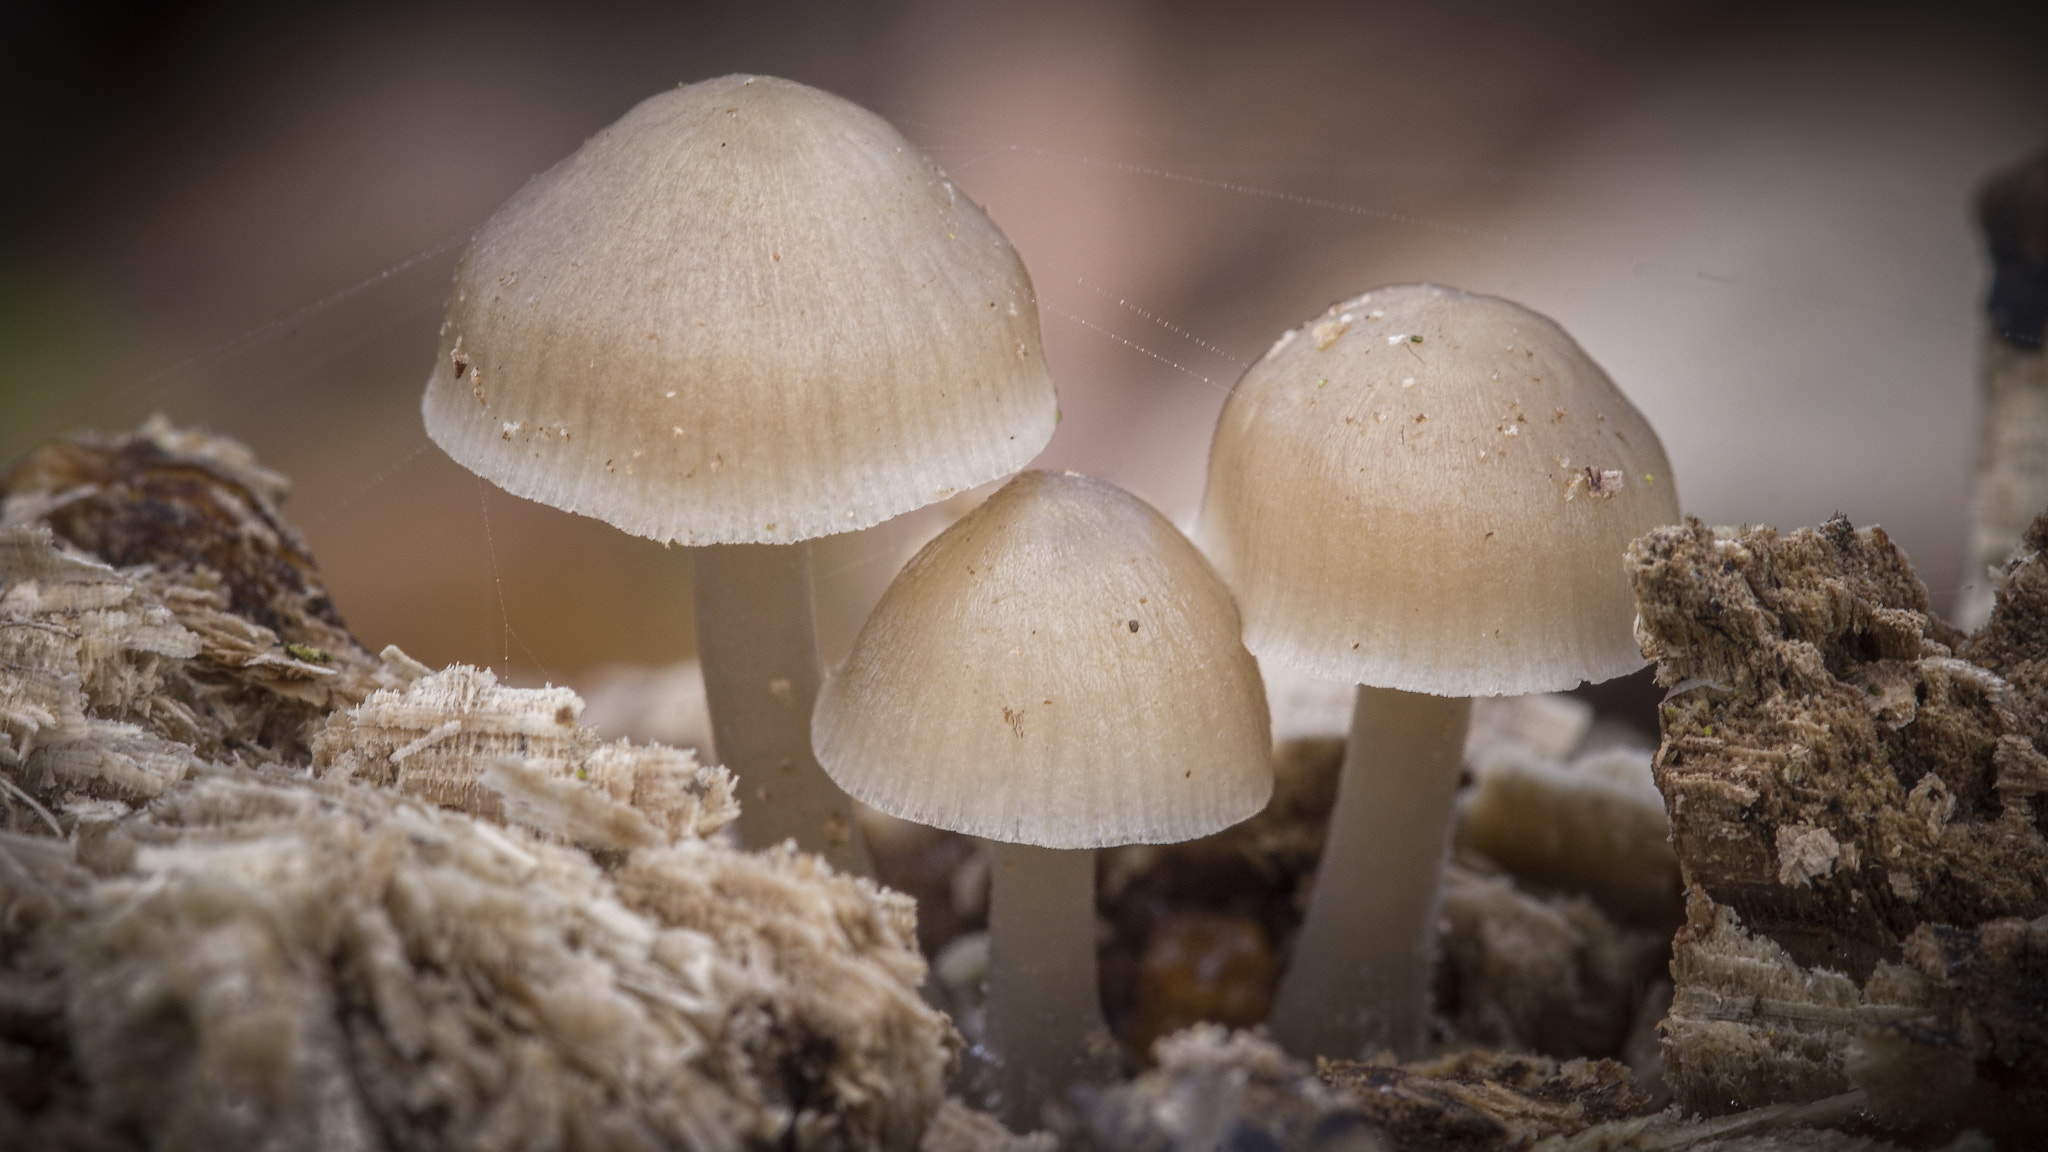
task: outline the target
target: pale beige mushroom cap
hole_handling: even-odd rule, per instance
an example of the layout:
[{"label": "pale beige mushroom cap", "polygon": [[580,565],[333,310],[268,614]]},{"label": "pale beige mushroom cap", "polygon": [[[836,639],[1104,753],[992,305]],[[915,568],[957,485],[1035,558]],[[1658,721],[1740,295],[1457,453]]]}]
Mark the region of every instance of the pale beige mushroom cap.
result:
[{"label": "pale beige mushroom cap", "polygon": [[1228,591],[1193,545],[1151,507],[1114,486],[1075,474],[1023,473],[925,547],[902,571],[868,619],[845,665],[825,683],[814,715],[813,741],[822,765],[848,794],[887,813],[936,827],[1004,841],[1064,849],[1175,842],[1215,832],[1259,812],[1272,790],[1270,728],[1263,686]]},{"label": "pale beige mushroom cap", "polygon": [[1045,445],[1055,425],[1055,395],[1043,363],[1033,287],[1014,250],[986,215],[882,119],[836,96],[774,77],[724,76],[649,98],[515,195],[477,231],[457,273],[423,410],[429,435],[457,461],[514,494],[601,519],[636,535],[683,543],[784,542],[865,527],[1019,469]]},{"label": "pale beige mushroom cap", "polygon": [[1670,468],[1655,431],[1595,362],[1553,321],[1506,300],[1421,284],[1380,289],[1345,302],[1284,337],[1239,381],[1225,407],[1214,439],[1200,532],[1242,606],[1250,650],[1325,678],[1447,696],[1509,695],[1557,690],[1626,673],[1644,664],[1631,632],[1635,609],[1621,560],[1629,540],[1680,515]]}]

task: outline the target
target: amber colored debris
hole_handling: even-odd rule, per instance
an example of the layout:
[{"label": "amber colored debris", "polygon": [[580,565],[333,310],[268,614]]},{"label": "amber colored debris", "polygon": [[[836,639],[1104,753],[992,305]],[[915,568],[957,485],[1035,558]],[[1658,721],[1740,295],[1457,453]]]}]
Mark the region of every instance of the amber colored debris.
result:
[{"label": "amber colored debris", "polygon": [[1220,833],[1180,844],[1124,846],[1099,853],[1098,910],[1116,933],[1101,955],[1101,981],[1110,1023],[1133,1055],[1142,1056],[1159,1036],[1199,1019],[1241,1027],[1261,1022],[1279,973],[1278,944],[1296,929],[1301,915],[1295,894],[1303,876],[1312,875],[1335,792],[1340,740],[1286,740],[1275,750],[1275,793],[1261,813]]},{"label": "amber colored debris", "polygon": [[1132,1018],[1127,1042],[1148,1051],[1159,1038],[1201,1021],[1233,1027],[1249,1027],[1265,1022],[1278,974],[1276,957],[1264,930],[1254,918],[1193,910],[1166,911],[1155,915],[1138,967]]},{"label": "amber colored debris", "polygon": [[2048,521],[2036,522],[1987,629],[1970,638],[1930,615],[1926,590],[1881,529],[1857,530],[1839,516],[1818,530],[1710,529],[1697,521],[1647,534],[1629,550],[1644,643],[1670,693],[1662,710],[1663,742],[1655,765],[1687,889],[1688,918],[1675,943],[1676,998],[1664,1027],[1665,1074],[1681,1105],[1712,1113],[1867,1089],[1884,1124],[1937,1131],[1974,1123],[2002,1139],[2037,1138],[2048,1119],[2048,1082],[2036,972],[2048,963],[2048,936],[2025,923],[2048,914],[2047,761],[2041,754],[2048,718],[2048,575],[2040,571]]}]

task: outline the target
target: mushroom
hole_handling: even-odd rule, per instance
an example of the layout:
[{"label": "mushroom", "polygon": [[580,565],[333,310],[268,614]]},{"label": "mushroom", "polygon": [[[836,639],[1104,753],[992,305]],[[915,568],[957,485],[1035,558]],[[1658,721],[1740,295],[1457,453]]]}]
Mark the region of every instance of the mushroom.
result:
[{"label": "mushroom", "polygon": [[1221,414],[1210,460],[1200,533],[1242,606],[1250,651],[1317,676],[1361,685],[1316,886],[1270,1021],[1274,1037],[1296,1053],[1354,1057],[1377,1047],[1413,1057],[1423,1041],[1443,861],[1472,696],[1542,693],[1621,675],[1644,663],[1632,636],[1633,602],[1621,560],[1630,539],[1678,516],[1670,470],[1655,432],[1609,378],[1556,323],[1509,301],[1428,285],[1382,288],[1341,304],[1283,337],[1237,383]]},{"label": "mushroom", "polygon": [[823,766],[852,796],[893,816],[992,840],[989,1039],[1003,1065],[1005,1118],[1020,1130],[1039,1123],[1041,1107],[1109,1050],[1097,988],[1093,848],[1136,843],[1171,843],[1216,832],[1261,810],[1272,788],[1270,729],[1263,686],[1229,593],[1195,547],[1151,507],[1110,484],[1078,475],[1029,472],[1019,476],[917,553],[886,591],[819,700],[812,733]]},{"label": "mushroom", "polygon": [[788,838],[844,867],[866,867],[847,802],[815,765],[808,724],[820,672],[812,622],[808,544],[812,537],[862,528],[1017,470],[1041,449],[1053,431],[1056,399],[1042,360],[1033,288],[1013,248],[983,212],[882,119],[840,98],[787,80],[729,75],[650,97],[516,194],[477,231],[458,268],[423,406],[428,434],[459,463],[510,492],[692,550],[699,641],[716,747],[742,784],[741,839],[756,846]]}]

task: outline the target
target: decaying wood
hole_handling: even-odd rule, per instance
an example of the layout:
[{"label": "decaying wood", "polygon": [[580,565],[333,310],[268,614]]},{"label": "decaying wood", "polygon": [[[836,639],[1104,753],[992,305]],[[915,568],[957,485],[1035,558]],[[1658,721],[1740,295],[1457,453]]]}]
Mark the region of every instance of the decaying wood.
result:
[{"label": "decaying wood", "polygon": [[[685,750],[599,738],[570,690],[510,688],[481,668],[428,669],[391,647],[373,654],[348,634],[281,509],[286,484],[234,443],[155,422],[132,437],[53,444],[0,476],[0,1147],[408,1149],[554,1147],[1048,1149],[1052,1135],[1013,1136],[943,1092],[962,1041],[918,995],[924,972],[911,900],[787,851],[747,854],[728,846],[732,778]],[[1201,1025],[1161,1039],[1155,1068],[1076,1097],[1068,1144],[1100,1148],[1467,1149],[1878,1152],[1885,1136],[1984,1152],[1971,1124],[2022,1148],[2048,1113],[2048,757],[2048,520],[2034,526],[1988,628],[1968,638],[1929,615],[1924,591],[1884,535],[1835,522],[1816,532],[1664,530],[1633,551],[1646,645],[1671,693],[1655,768],[1677,861],[1635,751],[1585,747],[1587,714],[1563,700],[1489,704],[1467,756],[1474,778],[1446,898],[1445,1024],[1451,1045],[1492,1044],[1401,1067],[1341,1062],[1311,1071],[1256,1035]],[[1103,906],[1133,956],[1162,932],[1145,908],[1226,892],[1228,922],[1279,948],[1320,844],[1338,743],[1304,730],[1285,741],[1275,806],[1209,842],[1107,854]],[[1632,1050],[1664,1002],[1649,979],[1672,923],[1674,866],[1686,896],[1662,1055],[1677,1107],[1644,1115],[1656,1064],[1554,1057]],[[972,856],[953,853],[932,886],[972,905]]]},{"label": "decaying wood", "polygon": [[1855,530],[1839,516],[1817,531],[1712,530],[1696,522],[1646,535],[1629,552],[1640,605],[1640,634],[1669,693],[1656,768],[1687,888],[1688,918],[1676,941],[1676,997],[1664,1027],[1666,1076],[1683,1105],[1713,1112],[1866,1091],[1885,1124],[1930,1131],[1967,1123],[2028,1140],[2048,1129],[2048,991],[2037,974],[2048,965],[2048,814],[2043,736],[2048,734],[2048,577],[2041,572],[2048,521],[2036,522],[1987,629],[1969,638],[1930,615],[1925,589],[1880,529]]},{"label": "decaying wood", "polygon": [[739,853],[720,834],[735,811],[730,776],[681,750],[603,741],[577,721],[582,703],[567,691],[508,689],[479,669],[429,671],[393,648],[372,656],[341,628],[300,545],[275,511],[283,488],[233,444],[156,425],[127,440],[54,445],[7,474],[0,542],[0,1117],[0,1146],[219,1149],[914,1147],[939,1102],[958,1039],[916,992],[924,974],[909,900],[791,852]]}]

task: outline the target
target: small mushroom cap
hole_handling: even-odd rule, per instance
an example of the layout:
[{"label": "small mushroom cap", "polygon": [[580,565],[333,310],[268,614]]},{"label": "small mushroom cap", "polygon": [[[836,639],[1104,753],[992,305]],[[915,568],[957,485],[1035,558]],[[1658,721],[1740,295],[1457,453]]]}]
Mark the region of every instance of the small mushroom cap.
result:
[{"label": "small mushroom cap", "polygon": [[633,534],[682,543],[785,542],[864,527],[1014,471],[1039,452],[1054,430],[1056,400],[1042,357],[1033,289],[1016,252],[986,215],[882,119],[838,97],[782,79],[730,75],[650,97],[512,197],[476,234],[458,269],[423,407],[428,434],[457,461],[514,494],[604,520]]},{"label": "small mushroom cap", "polygon": [[1678,518],[1678,495],[1656,433],[1611,380],[1554,321],[1506,300],[1421,284],[1379,289],[1341,304],[1283,337],[1239,380],[1225,406],[1214,438],[1200,531],[1246,615],[1246,643],[1253,652],[1328,679],[1447,696],[1513,695],[1557,690],[1626,673],[1644,664],[1631,632],[1635,609],[1621,558],[1630,539]]},{"label": "small mushroom cap", "polygon": [[1030,472],[1019,476],[925,547],[899,574],[865,624],[846,663],[822,688],[813,722],[813,743],[824,768],[850,795],[891,815],[963,833],[1057,849],[1175,842],[1215,832],[1259,812],[1272,791],[1270,726],[1263,686],[1228,591],[1193,545],[1151,507],[1113,485],[1077,475]]}]

